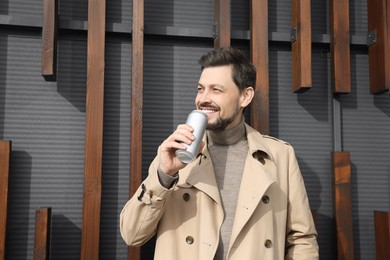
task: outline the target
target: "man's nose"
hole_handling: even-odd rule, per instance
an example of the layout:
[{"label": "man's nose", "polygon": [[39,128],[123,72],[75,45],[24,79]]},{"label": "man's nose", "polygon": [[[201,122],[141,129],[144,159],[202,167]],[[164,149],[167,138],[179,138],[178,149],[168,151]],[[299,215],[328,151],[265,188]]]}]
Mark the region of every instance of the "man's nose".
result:
[{"label": "man's nose", "polygon": [[204,91],[204,92],[198,94],[198,101],[201,103],[210,103],[211,101],[210,95],[208,91]]}]

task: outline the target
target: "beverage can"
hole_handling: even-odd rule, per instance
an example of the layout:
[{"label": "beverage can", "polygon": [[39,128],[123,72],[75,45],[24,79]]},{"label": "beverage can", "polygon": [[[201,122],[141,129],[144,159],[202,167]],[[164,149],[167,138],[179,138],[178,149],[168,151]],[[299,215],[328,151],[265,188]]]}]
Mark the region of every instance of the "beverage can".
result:
[{"label": "beverage can", "polygon": [[207,115],[203,112],[199,110],[194,110],[188,115],[186,123],[187,124],[193,127],[194,131],[193,132],[194,137],[195,135],[195,139],[190,145],[184,144],[187,148],[186,150],[176,150],[175,154],[180,161],[187,164],[193,161],[196,157],[198,153],[200,144],[201,144],[204,133],[207,126]]}]

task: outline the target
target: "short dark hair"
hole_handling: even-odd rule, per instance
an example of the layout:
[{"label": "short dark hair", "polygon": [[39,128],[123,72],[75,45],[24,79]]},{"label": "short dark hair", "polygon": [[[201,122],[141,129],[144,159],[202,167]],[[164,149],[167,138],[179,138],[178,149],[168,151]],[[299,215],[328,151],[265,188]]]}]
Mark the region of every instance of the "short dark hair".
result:
[{"label": "short dark hair", "polygon": [[252,62],[249,61],[243,53],[239,50],[232,47],[223,47],[218,49],[214,49],[210,51],[199,59],[199,63],[201,67],[202,72],[204,68],[228,65],[232,65],[232,75],[234,83],[238,86],[239,90],[242,91],[251,85],[255,90],[256,80],[256,69]]}]

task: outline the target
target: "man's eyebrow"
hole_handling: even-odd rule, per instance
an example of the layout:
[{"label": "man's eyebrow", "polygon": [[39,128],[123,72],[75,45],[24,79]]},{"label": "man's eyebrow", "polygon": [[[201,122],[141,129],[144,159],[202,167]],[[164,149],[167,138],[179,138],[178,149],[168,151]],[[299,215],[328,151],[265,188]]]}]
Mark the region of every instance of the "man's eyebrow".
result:
[{"label": "man's eyebrow", "polygon": [[[222,85],[218,84],[211,84],[207,86],[214,88],[212,87],[219,87],[223,89],[224,89],[226,88]],[[205,87],[202,83],[198,82],[198,86],[203,87]]]}]

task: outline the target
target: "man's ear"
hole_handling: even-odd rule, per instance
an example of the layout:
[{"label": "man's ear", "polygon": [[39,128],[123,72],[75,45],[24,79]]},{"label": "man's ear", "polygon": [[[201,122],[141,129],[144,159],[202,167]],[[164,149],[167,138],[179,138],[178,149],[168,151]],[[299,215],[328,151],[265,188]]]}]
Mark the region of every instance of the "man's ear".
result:
[{"label": "man's ear", "polygon": [[253,87],[251,86],[249,86],[242,91],[241,96],[241,107],[245,108],[246,107],[250,104],[254,96],[254,92],[255,92]]}]

